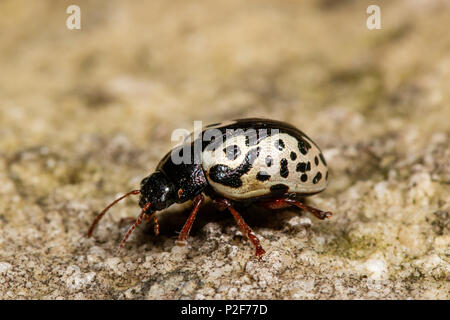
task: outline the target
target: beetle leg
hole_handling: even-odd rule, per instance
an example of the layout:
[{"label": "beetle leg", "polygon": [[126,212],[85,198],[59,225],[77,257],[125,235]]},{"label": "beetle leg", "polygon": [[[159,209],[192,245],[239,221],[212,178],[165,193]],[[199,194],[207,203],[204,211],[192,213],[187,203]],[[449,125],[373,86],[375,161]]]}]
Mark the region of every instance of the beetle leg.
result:
[{"label": "beetle leg", "polygon": [[284,201],[293,205],[301,209],[308,211],[313,214],[318,218],[322,220],[326,218],[330,218],[332,216],[332,212],[327,211],[323,211],[306,205],[300,202],[293,199],[285,199]]},{"label": "beetle leg", "polygon": [[141,213],[138,217],[135,222],[129,229],[122,239],[122,240],[116,252],[116,254],[118,254],[123,246],[124,246],[128,238],[137,226],[141,224],[144,219],[148,219],[153,218],[153,217],[155,213],[154,213],[149,217],[145,217],[147,216],[146,212],[150,207],[151,203],[147,203],[144,208],[143,208]]},{"label": "beetle leg", "polygon": [[198,194],[194,199],[194,207],[183,227],[176,242],[177,245],[182,246],[186,244],[186,241],[194,221],[197,213],[201,204],[204,200],[204,198],[202,194]]},{"label": "beetle leg", "polygon": [[[150,222],[153,221],[154,225],[154,232],[157,237],[159,234],[159,224],[156,215],[152,218],[148,215],[146,214],[143,218],[146,222]],[[119,226],[121,226],[133,224],[135,223],[137,219],[133,217],[125,217],[127,218],[122,218],[119,222]]]},{"label": "beetle leg", "polygon": [[289,206],[293,205],[303,210],[308,211],[313,214],[318,218],[322,220],[326,218],[330,218],[332,216],[332,212],[327,211],[327,212],[308,206],[294,199],[286,198],[278,198],[280,199],[275,199],[258,203],[259,205],[269,209],[278,209],[285,208]]},{"label": "beetle leg", "polygon": [[156,216],[153,217],[154,227],[154,232],[157,237],[159,234],[159,225],[158,220]]},{"label": "beetle leg", "polygon": [[257,205],[261,206],[267,209],[281,209],[286,208],[291,206],[292,205],[286,202],[285,202],[283,198],[278,198],[280,199],[273,199],[265,201],[258,202]]},{"label": "beetle leg", "polygon": [[236,222],[240,228],[242,232],[251,242],[255,247],[256,251],[255,255],[260,259],[265,252],[261,245],[259,240],[254,233],[241,216],[232,206],[230,201],[226,199],[222,198],[216,198],[215,201],[220,206],[226,206],[233,216]]}]

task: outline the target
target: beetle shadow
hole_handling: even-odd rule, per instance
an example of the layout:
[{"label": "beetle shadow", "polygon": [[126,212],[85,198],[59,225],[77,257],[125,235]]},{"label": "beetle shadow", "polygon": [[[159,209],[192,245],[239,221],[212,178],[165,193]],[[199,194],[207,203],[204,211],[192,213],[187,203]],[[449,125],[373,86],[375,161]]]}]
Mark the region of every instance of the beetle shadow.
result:
[{"label": "beetle shadow", "polygon": [[[146,223],[142,231],[137,239],[139,245],[150,242],[156,244],[160,244],[169,238],[175,241],[189,216],[193,207],[191,202],[189,205],[176,205],[163,211],[158,214],[159,228],[159,234],[157,237],[154,232],[154,226],[152,222]],[[296,207],[292,207],[284,209],[266,209],[255,204],[241,203],[236,203],[232,205],[240,214],[248,225],[253,229],[266,228],[275,231],[284,229],[284,220],[295,215],[302,215],[302,211]],[[220,224],[222,229],[228,228],[234,226],[239,230],[239,228],[232,215],[227,209],[221,211],[214,203],[208,199],[200,208],[190,231],[189,237],[204,237],[202,230],[206,224],[213,222]]]}]

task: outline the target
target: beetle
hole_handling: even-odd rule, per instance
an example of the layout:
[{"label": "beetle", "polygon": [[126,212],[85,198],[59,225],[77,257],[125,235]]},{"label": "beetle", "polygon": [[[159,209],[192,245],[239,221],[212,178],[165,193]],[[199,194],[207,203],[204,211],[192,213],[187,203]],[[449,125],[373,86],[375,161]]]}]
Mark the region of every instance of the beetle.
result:
[{"label": "beetle", "polygon": [[131,195],[140,195],[139,204],[142,211],[124,236],[117,250],[122,248],[133,230],[144,221],[153,221],[156,235],[160,232],[156,213],[174,204],[193,200],[193,208],[178,237],[177,245],[185,244],[197,213],[206,196],[210,197],[222,210],[228,209],[243,233],[255,247],[255,254],[259,259],[265,252],[257,237],[235,208],[235,204],[240,203],[254,204],[269,209],[278,209],[294,206],[311,213],[320,219],[330,218],[333,212],[323,211],[306,205],[301,201],[304,197],[316,194],[326,189],[328,182],[328,167],[321,150],[307,135],[290,124],[280,121],[257,118],[247,118],[206,126],[196,137],[195,132],[188,136],[181,145],[172,149],[158,164],[155,171],[140,182],[140,189],[129,192],[114,201],[98,214],[89,229],[87,236],[91,236],[96,225],[109,209],[121,200]]}]

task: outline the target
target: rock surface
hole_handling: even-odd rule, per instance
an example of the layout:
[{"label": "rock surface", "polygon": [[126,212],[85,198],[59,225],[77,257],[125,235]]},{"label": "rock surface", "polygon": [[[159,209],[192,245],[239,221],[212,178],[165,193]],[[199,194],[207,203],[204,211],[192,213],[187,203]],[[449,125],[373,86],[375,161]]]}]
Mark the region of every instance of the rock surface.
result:
[{"label": "rock surface", "polygon": [[[450,221],[450,39],[447,34],[450,9],[448,1],[380,1],[383,29],[370,31],[366,27],[366,1],[167,1],[128,2],[116,1],[77,1],[82,13],[81,31],[65,28],[67,2],[4,0],[0,5],[0,299],[233,299],[237,298],[286,299],[449,299]],[[156,238],[151,226],[141,227],[133,234],[119,256],[114,252],[127,227],[119,224],[120,219],[138,214],[137,198],[130,199],[112,209],[88,240],[85,234],[96,213],[120,194],[136,188],[173,144],[170,133],[177,128],[193,129],[193,120],[202,120],[204,124],[230,119],[255,116],[286,120],[304,130],[320,145],[330,166],[330,185],[326,191],[307,200],[309,204],[335,212],[332,218],[324,222],[290,209],[275,213],[254,209],[241,213],[260,238],[267,253],[259,263],[250,244],[242,237],[231,216],[208,205],[201,210],[186,247],[175,246],[175,238],[189,212],[189,204],[172,207],[160,214],[161,234]]]}]

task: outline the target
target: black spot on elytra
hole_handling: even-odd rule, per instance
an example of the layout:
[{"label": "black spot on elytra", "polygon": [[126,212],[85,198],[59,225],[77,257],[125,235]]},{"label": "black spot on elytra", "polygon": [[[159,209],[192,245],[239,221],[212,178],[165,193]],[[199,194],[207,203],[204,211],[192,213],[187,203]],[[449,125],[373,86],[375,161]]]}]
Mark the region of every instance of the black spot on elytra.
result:
[{"label": "black spot on elytra", "polygon": [[306,169],[307,163],[303,162],[299,162],[296,167],[296,171],[299,172],[306,172]]},{"label": "black spot on elytra", "polygon": [[280,176],[284,178],[287,178],[289,174],[288,166],[288,162],[287,159],[283,158],[280,162]]},{"label": "black spot on elytra", "polygon": [[328,180],[328,170],[326,173],[325,179]]},{"label": "black spot on elytra", "polygon": [[289,188],[287,185],[281,184],[277,184],[270,187],[270,189],[271,193],[275,195],[282,195],[288,192]]},{"label": "black spot on elytra", "polygon": [[265,181],[269,180],[271,176],[266,172],[265,171],[261,171],[257,173],[256,178],[257,180],[261,181]]},{"label": "black spot on elytra", "polygon": [[273,160],[271,156],[269,155],[268,155],[265,160],[266,165],[269,167],[271,167]]},{"label": "black spot on elytra", "polygon": [[231,161],[235,160],[236,158],[240,156],[241,152],[239,147],[236,145],[232,145],[223,149],[223,151],[226,155],[227,158]]},{"label": "black spot on elytra", "polygon": [[321,180],[322,176],[321,172],[317,172],[317,173],[313,179],[313,183],[316,184]]},{"label": "black spot on elytra", "polygon": [[283,140],[279,139],[277,140],[276,140],[274,144],[276,146],[274,147],[281,151],[284,149],[285,145]]},{"label": "black spot on elytra", "polygon": [[303,173],[305,174],[302,174],[300,178],[302,182],[306,182],[308,178],[307,174]]},{"label": "black spot on elytra", "polygon": [[315,156],[314,161],[316,166],[319,164],[319,160],[317,156]]},{"label": "black spot on elytra", "polygon": [[259,147],[251,150],[246,154],[245,158],[241,164],[237,168],[233,169],[226,165],[219,164],[212,167],[209,172],[209,176],[212,181],[219,183],[223,185],[235,188],[241,187],[242,185],[241,177],[250,171],[254,162],[259,155],[260,149]]},{"label": "black spot on elytra", "polygon": [[324,157],[322,153],[320,153],[319,156],[324,165],[326,166],[327,164]]},{"label": "black spot on elytra", "polygon": [[311,147],[311,146],[307,141],[303,139],[299,139],[298,142],[298,147],[300,152],[304,155],[306,155]]},{"label": "black spot on elytra", "polygon": [[297,156],[298,155],[294,152],[291,152],[290,155],[290,157],[292,161],[296,160]]},{"label": "black spot on elytra", "polygon": [[311,163],[309,162],[305,163],[307,162],[299,162],[296,167],[296,171],[299,172],[303,172],[303,173],[307,171],[310,171],[311,169]]}]

